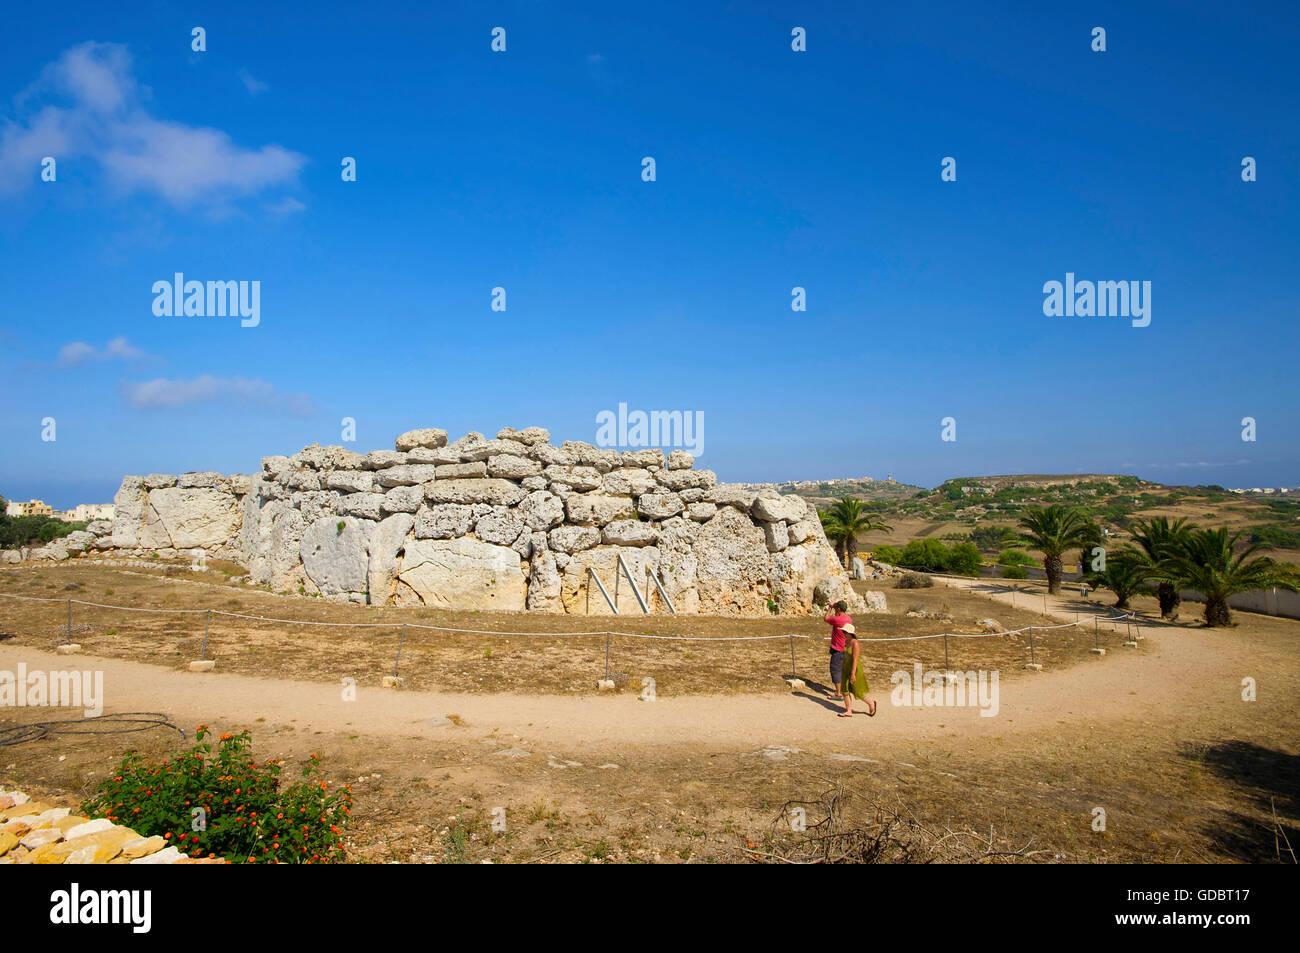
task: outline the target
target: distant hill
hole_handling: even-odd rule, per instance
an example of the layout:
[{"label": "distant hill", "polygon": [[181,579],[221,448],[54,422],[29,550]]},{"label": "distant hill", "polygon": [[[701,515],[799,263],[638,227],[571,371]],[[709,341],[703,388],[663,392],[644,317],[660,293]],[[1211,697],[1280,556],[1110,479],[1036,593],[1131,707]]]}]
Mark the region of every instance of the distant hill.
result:
[{"label": "distant hill", "polygon": [[1054,504],[1082,507],[1119,539],[1127,538],[1127,529],[1134,519],[1156,516],[1183,517],[1203,527],[1228,527],[1232,532],[1243,531],[1243,539],[1274,546],[1278,558],[1300,563],[1300,493],[1270,496],[1234,493],[1219,486],[1170,486],[1123,474],[1019,474],[967,477],[948,480],[934,489],[868,478],[798,481],[775,484],[749,484],[754,489],[770,488],[802,496],[822,508],[846,497],[866,501],[876,515],[893,528],[889,533],[874,533],[864,543],[902,545],[916,538],[934,537],[951,541],[971,539],[979,543],[995,538],[989,527],[1013,527],[1028,509]]}]

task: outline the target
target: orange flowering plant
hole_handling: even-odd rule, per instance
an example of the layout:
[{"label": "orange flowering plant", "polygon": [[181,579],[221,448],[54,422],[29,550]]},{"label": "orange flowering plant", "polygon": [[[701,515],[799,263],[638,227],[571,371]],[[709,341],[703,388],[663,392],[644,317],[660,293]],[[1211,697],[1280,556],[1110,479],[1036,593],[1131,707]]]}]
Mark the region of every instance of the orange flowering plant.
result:
[{"label": "orange flowering plant", "polygon": [[282,788],[280,763],[269,760],[259,766],[250,755],[250,733],[220,735],[214,750],[207,727],[199,727],[194,746],[159,764],[147,763],[138,752],[129,751],[119,767],[81,807],[86,816],[102,816],[125,825],[146,836],[159,835],[191,857],[221,856],[233,863],[329,863],[343,860],[342,834],[352,807],[350,788],[330,785],[319,777],[320,761],[314,753],[303,766],[303,780]]}]

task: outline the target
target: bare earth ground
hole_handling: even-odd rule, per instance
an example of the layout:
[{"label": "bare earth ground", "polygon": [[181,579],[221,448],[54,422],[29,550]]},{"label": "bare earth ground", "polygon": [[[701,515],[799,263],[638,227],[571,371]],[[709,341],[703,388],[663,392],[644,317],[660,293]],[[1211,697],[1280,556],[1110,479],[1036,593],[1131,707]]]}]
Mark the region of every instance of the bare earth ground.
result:
[{"label": "bare earth ground", "polygon": [[[780,679],[790,671],[789,641],[706,644],[613,639],[611,667],[629,677],[623,692],[596,695],[593,680],[604,672],[604,637],[541,634],[593,630],[719,636],[825,632],[817,619],[585,618],[366,609],[269,594],[154,572],[75,565],[9,568],[0,573],[0,592],[154,608],[211,607],[282,618],[426,623],[465,628],[538,631],[526,638],[408,631],[401,664],[406,691],[377,688],[396,652],[397,631],[316,629],[214,618],[209,645],[218,671],[204,676],[180,670],[198,654],[204,616],[164,617],[74,606],[74,637],[86,647],[82,657],[52,655],[66,624],[66,605],[0,599],[0,670],[92,668],[104,672],[105,711],[159,711],[184,728],[251,729],[258,755],[295,761],[319,752],[331,777],[356,786],[352,858],[365,861],[738,860],[746,844],[791,837],[779,808],[788,800],[812,798],[837,783],[884,806],[902,806],[931,826],[981,830],[1006,850],[1028,847],[1037,861],[1290,861],[1278,830],[1300,848],[1300,736],[1296,729],[1300,622],[1237,613],[1237,628],[1210,631],[1188,621],[1168,627],[1146,618],[1138,648],[1120,647],[1123,631],[1099,634],[1109,654],[1092,656],[1093,633],[1069,629],[1034,636],[1042,673],[1025,672],[1026,639],[951,639],[952,666],[1000,671],[998,713],[982,718],[976,708],[903,707],[890,704],[890,673],[915,661],[942,668],[942,640],[867,644],[865,653],[879,716],[840,719],[816,692],[825,664],[825,643],[796,641],[796,663],[810,690],[791,693]],[[74,801],[90,792],[130,746],[160,757],[182,744],[174,731],[159,729],[128,735],[60,735],[0,749],[0,782]],[[1008,627],[1045,623],[1043,597],[1001,592],[988,583],[964,583],[974,589],[887,590],[891,613],[857,620],[867,638],[975,631],[974,619],[992,616]],[[71,718],[79,711],[20,708],[1,713],[9,724]],[[1067,598],[1047,602],[1052,621],[1099,609]],[[946,605],[953,622],[902,617],[912,606],[940,612]],[[637,700],[642,677],[656,679],[657,701]],[[1242,678],[1258,682],[1258,701],[1242,701]],[[343,701],[342,677],[358,680],[356,701]],[[505,809],[505,833],[490,830],[495,808]],[[1091,829],[1098,806],[1106,810],[1106,831]]]}]

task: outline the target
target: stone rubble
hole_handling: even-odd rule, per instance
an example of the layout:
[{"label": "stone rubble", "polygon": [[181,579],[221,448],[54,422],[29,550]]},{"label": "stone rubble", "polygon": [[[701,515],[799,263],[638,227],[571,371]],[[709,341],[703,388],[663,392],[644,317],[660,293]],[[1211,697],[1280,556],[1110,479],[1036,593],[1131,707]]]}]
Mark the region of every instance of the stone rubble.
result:
[{"label": "stone rubble", "polygon": [[0,790],[0,864],[162,864],[225,863],[224,859],[194,858],[187,856],[160,836],[143,837],[133,830],[105,819],[93,819],[73,814],[69,809],[33,801],[24,792]]}]

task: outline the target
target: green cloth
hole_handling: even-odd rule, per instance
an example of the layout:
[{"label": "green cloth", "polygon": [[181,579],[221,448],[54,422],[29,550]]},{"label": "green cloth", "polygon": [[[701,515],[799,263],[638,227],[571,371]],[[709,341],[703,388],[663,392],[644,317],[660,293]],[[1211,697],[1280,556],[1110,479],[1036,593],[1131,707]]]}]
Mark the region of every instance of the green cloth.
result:
[{"label": "green cloth", "polygon": [[[865,700],[869,689],[868,683],[862,669],[862,653],[859,645],[856,669],[850,676],[844,679],[844,693],[852,695],[859,700]],[[847,671],[852,655],[851,648],[846,647],[846,655],[843,670]]]}]

